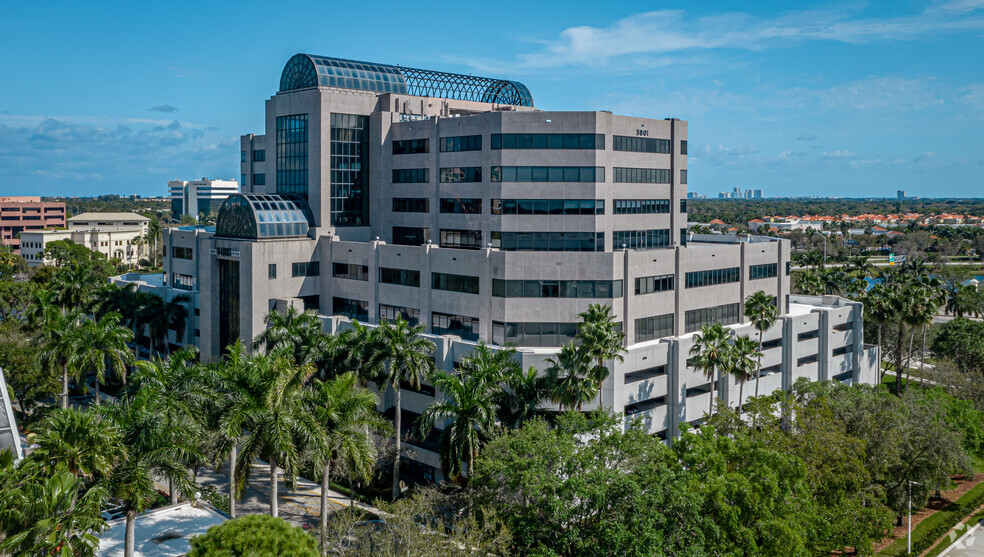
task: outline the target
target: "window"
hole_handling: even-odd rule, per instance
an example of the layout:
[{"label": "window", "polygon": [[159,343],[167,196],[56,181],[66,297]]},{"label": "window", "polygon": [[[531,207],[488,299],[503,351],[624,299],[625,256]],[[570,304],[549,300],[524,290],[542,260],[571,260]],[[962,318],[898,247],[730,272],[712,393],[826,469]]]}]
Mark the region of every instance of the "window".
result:
[{"label": "window", "polygon": [[854,329],[854,325],[853,321],[849,321],[844,323],[835,325],[831,328],[835,331],[842,332]]},{"label": "window", "polygon": [[627,417],[633,415],[656,408],[665,407],[666,405],[666,396],[664,395],[659,396],[624,406],[624,412]]},{"label": "window", "polygon": [[408,382],[401,380],[400,383],[400,389],[404,391],[409,391],[419,393],[431,397],[435,397],[435,389],[432,385],[427,385],[422,382],[415,386]]},{"label": "window", "polygon": [[393,183],[427,183],[429,180],[429,169],[425,168],[410,168],[408,169],[393,169]]},{"label": "window", "polygon": [[265,173],[253,173],[253,184],[260,186],[266,185],[265,178]]},{"label": "window", "polygon": [[680,212],[683,213],[687,213],[687,200],[683,199],[684,200],[680,200]]},{"label": "window", "polygon": [[492,246],[503,251],[560,251],[589,252],[604,251],[604,233],[588,232],[504,232],[492,231]]},{"label": "window", "polygon": [[637,277],[635,280],[635,294],[640,295],[673,290],[674,288],[674,275],[668,274],[664,275],[643,277]]},{"label": "window", "polygon": [[749,279],[752,280],[768,278],[774,278],[778,276],[778,263],[769,263],[771,264],[753,265],[749,267]]},{"label": "window", "polygon": [[804,341],[818,338],[819,334],[819,331],[815,329],[815,330],[803,332],[797,335],[797,341],[800,342]]},{"label": "window", "polygon": [[172,257],[180,259],[184,259],[189,260],[193,259],[193,248],[172,246]]},{"label": "window", "polygon": [[333,297],[332,302],[332,308],[333,314],[346,316],[352,319],[363,321],[368,320],[368,302],[360,300],[343,298],[337,297]]},{"label": "window", "polygon": [[268,264],[268,279],[276,279],[277,277],[277,265],[275,264]]},{"label": "window", "polygon": [[785,265],[785,272],[786,276],[789,276],[791,271],[791,262],[787,261]]},{"label": "window", "polygon": [[635,320],[635,342],[641,342],[661,338],[673,335],[673,314],[666,314],[657,316],[643,318]]},{"label": "window", "polygon": [[680,172],[680,183],[683,184],[687,184],[687,170],[685,169],[681,169]]},{"label": "window", "polygon": [[459,336],[465,340],[478,340],[479,334],[479,319],[467,316],[446,314],[437,312],[432,312],[431,325],[432,334],[439,335],[450,334]]},{"label": "window", "polygon": [[440,201],[440,213],[482,214],[482,200],[479,198],[442,198]]},{"label": "window", "polygon": [[379,304],[379,321],[396,321],[399,317],[412,326],[419,324],[420,318],[420,313],[419,309],[410,307],[395,306],[384,304]]},{"label": "window", "polygon": [[492,150],[507,149],[594,149],[605,150],[605,136],[601,134],[530,134],[491,134]]},{"label": "window", "polygon": [[364,265],[333,262],[333,276],[335,277],[353,280],[368,281],[368,266]]},{"label": "window", "polygon": [[624,383],[629,384],[648,379],[662,376],[666,374],[666,364],[641,370],[634,371],[626,373],[624,377]]},{"label": "window", "polygon": [[613,150],[620,151],[669,154],[670,150],[670,142],[666,139],[660,139],[613,135]]},{"label": "window", "polygon": [[241,163],[246,163],[247,161],[247,155],[245,150],[241,150]]},{"label": "window", "polygon": [[412,154],[429,153],[429,139],[423,138],[419,139],[398,140],[393,142],[393,154],[396,155]]},{"label": "window", "polygon": [[665,247],[669,245],[669,229],[657,229],[655,230],[639,230],[617,231],[613,231],[613,249],[639,249]]},{"label": "window", "polygon": [[479,294],[479,277],[435,272],[432,275],[432,289],[474,294]]},{"label": "window", "polygon": [[797,363],[797,367],[801,367],[812,363],[816,363],[818,360],[818,354],[814,354],[809,356],[798,358]]},{"label": "window", "polygon": [[670,212],[670,201],[667,199],[617,199],[613,201],[613,214],[661,214]]},{"label": "window", "polygon": [[605,214],[605,200],[579,199],[493,199],[491,213],[495,215],[597,215]]},{"label": "window", "polygon": [[577,323],[537,322],[515,323],[509,323],[493,322],[493,342],[502,345],[509,343],[525,346],[561,346],[574,340],[577,330]]},{"label": "window", "polygon": [[[240,184],[245,185],[247,184],[247,175],[243,173],[241,176]],[[176,212],[180,212],[180,208],[179,210],[175,211]]]},{"label": "window", "polygon": [[414,287],[420,287],[420,272],[416,270],[399,269],[382,267],[379,269],[380,275],[379,282],[383,283]]},{"label": "window", "polygon": [[680,154],[685,155],[689,154],[688,153],[688,141],[684,140],[683,139],[680,143]]},{"label": "window", "polygon": [[430,238],[430,228],[405,227],[394,226],[392,230],[393,242],[396,245],[406,245],[417,246],[425,244]]},{"label": "window", "polygon": [[302,277],[319,276],[319,262],[315,261],[310,262],[298,262],[292,263],[292,277]]},{"label": "window", "polygon": [[406,212],[425,213],[429,212],[429,198],[392,198],[392,212]]},{"label": "window", "polygon": [[613,181],[617,183],[649,183],[670,184],[670,171],[666,169],[636,168],[625,168],[615,167],[613,170]]},{"label": "window", "polygon": [[470,136],[446,137],[440,138],[440,152],[446,152],[475,151],[482,149],[482,135],[472,135]]},{"label": "window", "polygon": [[440,247],[468,249],[480,249],[482,247],[482,232],[479,230],[468,230],[440,229]]},{"label": "window", "polygon": [[193,290],[194,281],[192,276],[181,274],[172,274],[172,286],[176,289],[189,291]]},{"label": "window", "polygon": [[605,182],[605,176],[604,167],[579,167],[569,166],[565,167],[559,166],[555,167],[537,166],[492,166],[491,171],[491,182]]},{"label": "window", "polygon": [[685,333],[696,331],[705,325],[710,325],[716,323],[720,323],[723,325],[731,325],[739,322],[739,304],[735,303],[712,307],[685,311]]},{"label": "window", "polygon": [[294,115],[277,117],[276,124],[276,173],[277,193],[284,194],[297,194],[306,198],[308,191],[308,118],[307,114]]},{"label": "window", "polygon": [[616,298],[622,297],[622,280],[514,280],[492,279],[493,297],[520,298]]},{"label": "window", "polygon": [[265,160],[265,150],[256,150],[254,151],[253,152],[253,161],[256,162],[264,162]]},{"label": "window", "polygon": [[481,167],[449,167],[440,169],[440,183],[482,182],[482,176]]},{"label": "window", "polygon": [[369,224],[369,129],[369,117],[362,115],[332,113],[330,117],[331,181],[331,224],[335,226],[365,226]]},{"label": "window", "polygon": [[782,337],[775,339],[762,342],[762,350],[774,349],[782,346]]},{"label": "window", "polygon": [[851,349],[850,345],[837,348],[833,349],[832,354],[832,356],[841,356],[847,354]]},{"label": "window", "polygon": [[738,282],[740,281],[740,268],[736,267],[729,268],[690,272],[686,273],[686,288],[709,286]]}]

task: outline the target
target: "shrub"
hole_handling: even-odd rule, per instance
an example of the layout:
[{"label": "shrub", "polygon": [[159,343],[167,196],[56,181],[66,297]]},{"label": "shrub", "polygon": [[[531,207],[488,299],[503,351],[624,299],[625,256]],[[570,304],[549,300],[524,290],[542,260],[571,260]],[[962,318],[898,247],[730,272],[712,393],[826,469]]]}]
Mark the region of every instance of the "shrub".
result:
[{"label": "shrub", "polygon": [[248,555],[252,557],[296,556],[301,557],[318,557],[316,539],[303,530],[292,526],[282,519],[264,515],[248,515],[212,527],[203,535],[192,538],[189,557],[231,557]]}]

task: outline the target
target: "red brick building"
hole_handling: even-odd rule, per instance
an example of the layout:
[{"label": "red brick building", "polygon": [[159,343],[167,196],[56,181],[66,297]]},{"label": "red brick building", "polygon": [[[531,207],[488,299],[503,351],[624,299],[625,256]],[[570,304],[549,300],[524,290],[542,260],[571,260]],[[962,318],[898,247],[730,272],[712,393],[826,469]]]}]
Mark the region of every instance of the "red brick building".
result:
[{"label": "red brick building", "polygon": [[11,246],[15,253],[20,253],[20,241],[17,235],[24,230],[37,230],[54,227],[66,227],[66,207],[64,202],[43,202],[40,197],[22,196],[0,197],[0,243]]}]

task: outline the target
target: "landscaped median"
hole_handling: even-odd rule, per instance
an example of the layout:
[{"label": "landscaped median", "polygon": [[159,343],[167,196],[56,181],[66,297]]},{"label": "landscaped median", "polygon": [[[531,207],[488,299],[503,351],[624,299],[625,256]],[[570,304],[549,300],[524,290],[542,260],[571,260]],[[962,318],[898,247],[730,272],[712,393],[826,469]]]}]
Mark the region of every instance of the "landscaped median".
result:
[{"label": "landscaped median", "polygon": [[[914,555],[919,555],[930,547],[937,546],[927,555],[936,556],[951,543],[949,537],[940,541],[950,530],[984,504],[984,482],[980,482],[955,501],[944,508],[930,515],[917,524],[912,532],[912,547]],[[900,557],[906,555],[907,547],[907,540],[905,535],[877,553],[877,557]]]}]

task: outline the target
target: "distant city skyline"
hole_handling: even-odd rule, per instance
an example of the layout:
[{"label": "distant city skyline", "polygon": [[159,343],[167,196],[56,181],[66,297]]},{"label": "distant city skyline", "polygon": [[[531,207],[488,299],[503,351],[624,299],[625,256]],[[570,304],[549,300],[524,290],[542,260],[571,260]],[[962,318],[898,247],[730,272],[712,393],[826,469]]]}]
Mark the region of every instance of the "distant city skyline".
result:
[{"label": "distant city skyline", "polygon": [[[537,3],[524,6],[522,14],[447,1],[413,13],[380,5],[303,2],[273,9],[261,3],[177,3],[164,10],[141,4],[11,4],[0,19],[5,55],[0,61],[0,80],[13,85],[0,89],[0,195],[97,195],[110,193],[165,196],[168,180],[238,179],[239,134],[262,127],[258,100],[275,94],[283,62],[293,53],[304,52],[521,80],[530,87],[536,107],[553,110],[611,110],[617,113],[652,118],[677,117],[690,121],[689,187],[710,197],[744,182],[772,197],[895,197],[900,189],[909,197],[968,197],[982,195],[984,161],[978,132],[984,120],[984,0],[907,0],[854,5],[826,2],[760,2],[737,11],[730,2],[665,2],[654,12],[651,3]],[[435,41],[420,40],[425,29],[441,30]],[[363,34],[386,29],[366,42]]]}]

